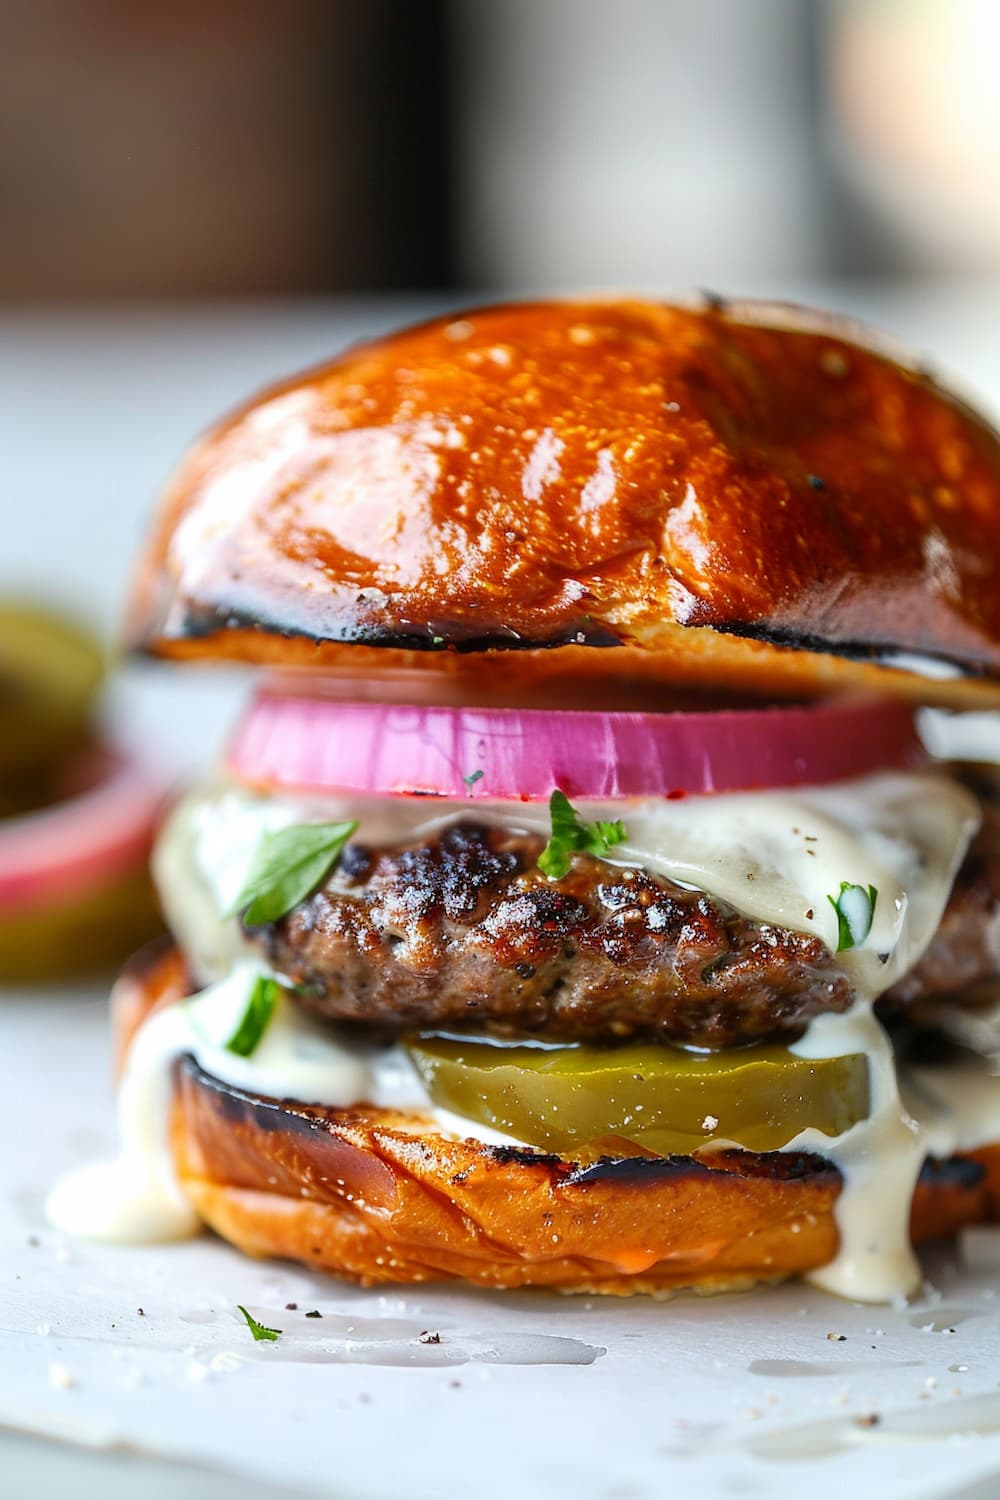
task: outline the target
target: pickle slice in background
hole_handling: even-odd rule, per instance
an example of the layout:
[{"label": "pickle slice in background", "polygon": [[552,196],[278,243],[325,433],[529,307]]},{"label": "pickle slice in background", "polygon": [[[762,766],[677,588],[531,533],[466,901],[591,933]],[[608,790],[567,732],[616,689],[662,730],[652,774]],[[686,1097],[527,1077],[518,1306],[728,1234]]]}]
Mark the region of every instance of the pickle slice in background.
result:
[{"label": "pickle slice in background", "polygon": [[90,633],[62,617],[20,603],[0,602],[0,783],[37,772],[40,767],[54,764],[85,741],[91,704],[104,674],[105,662],[102,648]]},{"label": "pickle slice in background", "polygon": [[125,956],[162,931],[163,925],[151,879],[143,868],[124,871],[90,888],[39,907],[0,909],[0,984],[36,984],[97,977],[111,973]]},{"label": "pickle slice in background", "polygon": [[827,1059],[804,1059],[779,1046],[758,1046],[699,1055],[659,1045],[630,1045],[606,1050],[583,1045],[560,1048],[500,1044],[423,1035],[408,1041],[411,1057],[435,1105],[544,1149],[561,1152],[610,1136],[623,1137],[657,1153],[686,1153],[714,1139],[730,1140],[751,1150],[779,1149],[809,1125],[833,1137],[867,1116],[869,1105],[867,1058],[859,1054]]}]

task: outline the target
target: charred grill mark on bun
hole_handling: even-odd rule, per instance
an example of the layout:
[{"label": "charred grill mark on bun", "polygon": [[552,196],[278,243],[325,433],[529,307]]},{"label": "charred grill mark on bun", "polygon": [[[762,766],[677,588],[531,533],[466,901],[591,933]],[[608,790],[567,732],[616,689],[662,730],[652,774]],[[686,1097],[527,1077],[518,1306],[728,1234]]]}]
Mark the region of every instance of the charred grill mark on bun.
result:
[{"label": "charred grill mark on bun", "polygon": [[548,651],[571,646],[605,649],[621,647],[623,635],[583,614],[555,628],[548,634],[535,636],[517,633],[498,620],[477,619],[474,626],[447,619],[433,619],[419,630],[408,629],[406,620],[345,617],[326,620],[321,626],[308,619],[280,622],[247,606],[193,602],[187,605],[179,637],[193,641],[211,641],[238,633],[275,637],[284,641],[299,639],[319,647],[325,644],[350,644],[378,649],[422,653],[450,650],[460,653]]}]

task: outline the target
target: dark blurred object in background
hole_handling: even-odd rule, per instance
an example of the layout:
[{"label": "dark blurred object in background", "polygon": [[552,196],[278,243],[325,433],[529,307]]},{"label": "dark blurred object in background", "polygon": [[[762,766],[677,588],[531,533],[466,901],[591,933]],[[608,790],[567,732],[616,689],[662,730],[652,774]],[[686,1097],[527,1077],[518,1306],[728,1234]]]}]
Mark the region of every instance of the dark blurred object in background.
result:
[{"label": "dark blurred object in background", "polygon": [[993,83],[1000,22],[998,0],[418,0],[0,0],[4,36],[0,56],[0,299],[219,296],[400,289],[520,289],[590,285],[778,287],[798,279],[1000,269],[1000,92]]},{"label": "dark blurred object in background", "polygon": [[438,0],[411,5],[381,0],[0,0],[0,299],[247,295],[342,288],[439,287],[452,282],[445,8]]}]

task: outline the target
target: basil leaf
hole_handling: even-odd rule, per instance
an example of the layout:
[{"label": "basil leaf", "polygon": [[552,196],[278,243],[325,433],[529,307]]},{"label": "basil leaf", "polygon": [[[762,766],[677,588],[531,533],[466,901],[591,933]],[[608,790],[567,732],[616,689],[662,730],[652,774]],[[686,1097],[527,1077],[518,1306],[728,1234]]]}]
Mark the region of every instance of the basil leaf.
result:
[{"label": "basil leaf", "polygon": [[226,915],[231,916],[241,913],[245,925],[252,926],[274,921],[285,915],[315,890],[332,868],[344,845],[357,829],[357,821],[332,824],[317,823],[293,825],[263,835],[258,844],[241,892]]},{"label": "basil leaf", "polygon": [[837,898],[830,895],[826,896],[837,916],[838,930],[837,952],[849,950],[863,943],[870,933],[878,896],[877,888],[869,884],[868,888],[842,880]]},{"label": "basil leaf", "polygon": [[249,996],[245,1010],[230,1038],[224,1044],[226,1049],[239,1056],[248,1057],[254,1052],[272,1018],[279,993],[278,983],[270,978],[259,976],[256,980]]},{"label": "basil leaf", "polygon": [[237,1305],[239,1311],[243,1316],[255,1342],[276,1342],[284,1330],[270,1328],[258,1322],[243,1305]]},{"label": "basil leaf", "polygon": [[551,795],[549,805],[552,831],[548,841],[538,860],[538,868],[551,879],[560,879],[569,871],[572,852],[586,852],[599,857],[605,857],[612,847],[623,842],[627,837],[627,829],[621,821],[598,820],[592,824],[583,823],[576,810],[561,791],[555,790]]}]

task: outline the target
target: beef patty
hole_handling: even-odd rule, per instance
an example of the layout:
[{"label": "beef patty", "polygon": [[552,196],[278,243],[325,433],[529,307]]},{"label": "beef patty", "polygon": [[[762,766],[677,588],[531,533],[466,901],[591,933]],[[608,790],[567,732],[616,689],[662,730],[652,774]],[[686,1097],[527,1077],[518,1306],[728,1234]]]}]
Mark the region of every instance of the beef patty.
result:
[{"label": "beef patty", "polygon": [[641,1038],[717,1048],[798,1030],[817,1012],[846,1010],[853,998],[851,985],[827,947],[815,937],[753,921],[726,903],[656,876],[576,854],[567,877],[551,882],[536,867],[545,840],[463,820],[417,848],[371,850],[356,842],[346,847],[334,873],[324,886],[278,923],[248,929],[275,968],[298,984],[304,1005],[328,1018],[395,1029],[458,1028],[567,1040]]}]

